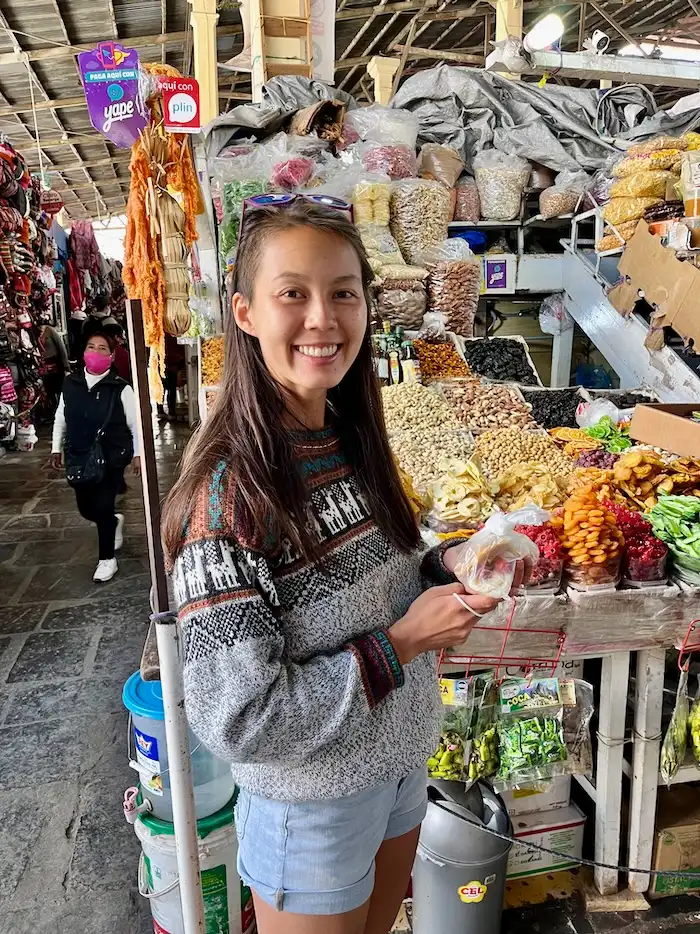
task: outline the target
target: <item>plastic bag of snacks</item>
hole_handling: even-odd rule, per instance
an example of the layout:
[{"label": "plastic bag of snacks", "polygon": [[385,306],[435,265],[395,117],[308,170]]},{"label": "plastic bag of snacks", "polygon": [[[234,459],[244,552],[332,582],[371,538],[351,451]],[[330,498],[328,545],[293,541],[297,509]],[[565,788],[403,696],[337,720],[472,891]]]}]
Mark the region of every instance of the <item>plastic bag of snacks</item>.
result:
[{"label": "plastic bag of snacks", "polygon": [[368,224],[359,228],[362,241],[374,272],[379,272],[380,267],[384,265],[405,265],[400,251],[397,244],[388,227],[375,224]]},{"label": "plastic bag of snacks", "polygon": [[602,208],[601,215],[605,221],[616,226],[623,223],[637,220],[642,218],[646,209],[660,202],[661,198],[645,197],[621,197],[612,199]]},{"label": "plastic bag of snacks", "polygon": [[517,561],[526,559],[533,565],[540,555],[537,547],[529,538],[514,531],[517,525],[540,525],[549,519],[549,513],[532,505],[509,514],[497,513],[489,517],[483,527],[468,542],[455,546],[455,575],[468,591],[497,599],[505,599],[511,593]]},{"label": "plastic bag of snacks", "polygon": [[686,144],[685,148],[689,151],[692,151],[700,149],[700,133],[692,131],[685,133],[681,139]]},{"label": "plastic bag of snacks", "polygon": [[688,672],[685,668],[681,670],[674,709],[671,720],[662,744],[660,760],[660,769],[661,775],[666,784],[670,784],[671,779],[676,775],[686,756],[689,719],[689,701],[687,693]]},{"label": "plastic bag of snacks", "polygon": [[400,281],[404,288],[382,287],[377,291],[377,312],[382,319],[388,319],[394,326],[399,325],[410,330],[415,330],[420,327],[426,307],[427,301],[426,291],[424,283],[418,280],[409,281],[403,280],[387,280],[387,285]]},{"label": "plastic bag of snacks", "polygon": [[432,179],[440,182],[450,189],[454,187],[464,168],[464,164],[458,152],[453,148],[434,143],[426,143],[421,148],[418,161],[418,170],[421,177]]},{"label": "plastic bag of snacks", "polygon": [[640,156],[647,155],[662,150],[686,150],[688,148],[688,141],[687,137],[658,136],[653,138],[631,146],[627,151],[627,155],[632,156]]},{"label": "plastic bag of snacks", "polygon": [[618,179],[613,185],[610,190],[611,197],[647,197],[664,198],[668,181],[677,181],[677,176],[666,170],[651,170],[637,173]]},{"label": "plastic bag of snacks", "polygon": [[417,172],[417,162],[414,150],[404,146],[373,143],[369,142],[364,144],[358,144],[358,150],[361,154],[363,165],[367,171],[385,174],[394,180],[399,180],[414,177]]},{"label": "plastic bag of snacks", "polygon": [[353,127],[361,139],[376,142],[403,146],[409,149],[415,150],[419,126],[418,119],[411,111],[395,109],[376,103],[366,107],[358,108],[349,112],[345,118],[345,124]]},{"label": "plastic bag of snacks", "polygon": [[475,180],[471,178],[465,178],[456,186],[456,198],[454,214],[454,220],[457,221],[474,223],[478,221],[480,217],[480,204],[478,187]]},{"label": "plastic bag of snacks", "polygon": [[421,253],[418,258],[420,263],[429,270],[428,283],[429,306],[431,311],[440,313],[444,316],[448,329],[464,337],[473,337],[473,327],[479,300],[482,268],[479,260],[475,257],[465,240],[454,238],[432,246]]},{"label": "plastic bag of snacks", "polygon": [[619,249],[633,236],[636,231],[638,224],[638,220],[632,220],[615,226],[615,229],[606,226],[604,229],[604,235],[596,244],[596,251],[601,252]]},{"label": "plastic bag of snacks", "polygon": [[577,172],[563,171],[558,174],[554,185],[541,193],[539,201],[540,213],[544,219],[571,213],[575,211],[588,182],[588,175],[584,172]]},{"label": "plastic bag of snacks", "polygon": [[405,264],[394,264],[382,265],[379,274],[385,283],[390,280],[419,280],[422,282],[428,277],[428,271],[422,267],[411,265]]},{"label": "plastic bag of snacks", "polygon": [[499,749],[499,765],[498,778],[500,783],[515,786],[549,778],[564,771],[562,765],[568,757],[564,736],[564,708],[561,695],[559,680],[555,678],[507,679],[500,685],[498,725]]},{"label": "plastic bag of snacks", "polygon": [[677,148],[671,148],[650,153],[644,155],[628,156],[613,167],[612,174],[618,179],[644,171],[659,170],[678,170],[680,165],[681,151]]},{"label": "plastic bag of snacks", "polygon": [[693,704],[690,710],[688,723],[693,755],[696,766],[700,766],[700,677],[698,680],[698,692],[695,697]]},{"label": "plastic bag of snacks", "polygon": [[482,675],[477,675],[466,678],[441,678],[440,685],[444,708],[441,735],[438,747],[427,763],[429,777],[450,780],[467,780],[467,767],[471,757],[474,730],[490,679]]},{"label": "plastic bag of snacks", "polygon": [[433,244],[442,242],[448,238],[448,226],[451,206],[449,192],[441,183],[428,180],[411,179],[396,184],[392,193],[390,207],[391,230],[398,243],[404,258],[410,263],[415,263],[420,253]]},{"label": "plastic bag of snacks", "polygon": [[359,226],[370,224],[376,224],[386,227],[389,223],[390,184],[388,176],[377,175],[373,177],[369,176],[359,182],[354,188],[351,195],[351,199],[354,209],[354,222]]},{"label": "plastic bag of snacks", "polygon": [[479,192],[482,217],[487,219],[504,220],[513,220],[519,215],[524,188],[529,178],[530,166],[526,160],[502,152],[496,149],[479,152],[473,160],[473,167]]}]

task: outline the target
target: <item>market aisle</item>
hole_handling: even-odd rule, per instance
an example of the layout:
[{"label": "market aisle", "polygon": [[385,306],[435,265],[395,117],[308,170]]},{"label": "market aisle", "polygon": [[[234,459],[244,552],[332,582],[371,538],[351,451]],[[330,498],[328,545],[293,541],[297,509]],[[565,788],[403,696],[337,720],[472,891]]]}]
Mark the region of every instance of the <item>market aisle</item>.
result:
[{"label": "market aisle", "polygon": [[[97,934],[134,934],[151,929],[148,904],[138,896],[135,883],[139,849],[133,831],[124,820],[120,802],[125,788],[135,783],[136,775],[127,766],[127,718],[120,701],[123,682],[138,667],[148,624],[148,595],[150,584],[140,483],[127,473],[129,492],[117,504],[126,517],[126,537],[118,575],[108,585],[91,582],[96,562],[96,532],[76,512],[74,495],[63,480],[45,468],[49,446],[44,442],[32,453],[9,454],[0,460],[0,871],[0,931],[4,934]],[[161,491],[168,489],[186,437],[183,429],[161,424],[157,429],[156,444]]]}]

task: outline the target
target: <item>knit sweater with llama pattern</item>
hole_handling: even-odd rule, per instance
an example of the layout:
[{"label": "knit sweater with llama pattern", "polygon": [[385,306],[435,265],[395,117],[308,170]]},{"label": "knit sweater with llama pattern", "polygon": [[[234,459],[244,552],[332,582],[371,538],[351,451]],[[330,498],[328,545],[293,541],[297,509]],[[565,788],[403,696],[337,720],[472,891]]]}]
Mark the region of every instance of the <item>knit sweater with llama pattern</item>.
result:
[{"label": "knit sweater with llama pattern", "polygon": [[434,653],[422,654],[402,668],[385,633],[421,593],[420,551],[407,555],[397,549],[374,522],[366,498],[342,452],[339,439],[331,428],[320,432],[293,433],[295,451],[309,490],[308,517],[319,541],[323,568],[304,559],[283,539],[274,549],[256,550],[243,540],[235,509],[235,481],[223,464],[196,502],[173,571],[173,583],[185,640],[185,691],[187,715],[193,731],[215,755],[231,762],[236,783],[253,793],[280,800],[295,801],[342,797],[384,782],[401,779],[428,759],[438,741],[441,710]]}]

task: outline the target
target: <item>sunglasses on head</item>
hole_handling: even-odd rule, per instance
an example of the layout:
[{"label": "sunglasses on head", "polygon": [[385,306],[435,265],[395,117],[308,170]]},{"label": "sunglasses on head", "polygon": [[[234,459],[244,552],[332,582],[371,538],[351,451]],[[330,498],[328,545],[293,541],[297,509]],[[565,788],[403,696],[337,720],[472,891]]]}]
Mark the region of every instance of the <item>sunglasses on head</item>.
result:
[{"label": "sunglasses on head", "polygon": [[323,194],[272,193],[253,196],[244,200],[241,224],[241,230],[245,219],[246,211],[262,208],[286,208],[298,200],[303,200],[317,205],[348,214],[351,222],[354,222],[353,205],[343,199]]}]

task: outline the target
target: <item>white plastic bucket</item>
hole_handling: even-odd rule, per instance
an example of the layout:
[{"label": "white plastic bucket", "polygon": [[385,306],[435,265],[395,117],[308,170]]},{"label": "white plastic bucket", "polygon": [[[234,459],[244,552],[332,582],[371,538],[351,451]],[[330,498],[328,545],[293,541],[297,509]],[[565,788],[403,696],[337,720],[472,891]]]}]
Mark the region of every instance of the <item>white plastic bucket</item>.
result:
[{"label": "white plastic bucket", "polygon": [[[251,891],[241,881],[236,869],[237,843],[231,802],[215,814],[198,822],[199,854],[205,916],[206,934],[252,934],[256,929]],[[155,934],[185,934],[181,908],[175,840],[173,825],[147,815],[138,817],[134,827],[143,848],[139,863],[139,890],[141,895],[149,899]]]},{"label": "white plastic bucket", "polygon": [[[169,823],[173,818],[161,685],[160,681],[144,682],[137,671],[126,681],[122,694],[123,702],[130,712],[129,737],[130,759],[139,773],[142,796],[150,802],[153,817]],[[223,808],[232,798],[235,788],[230,764],[212,755],[190,731],[189,735],[196,820],[208,817]]]},{"label": "white plastic bucket", "polygon": [[16,444],[18,449],[23,452],[29,452],[33,450],[38,438],[34,427],[33,425],[28,427],[21,427],[17,429],[16,436]]}]

